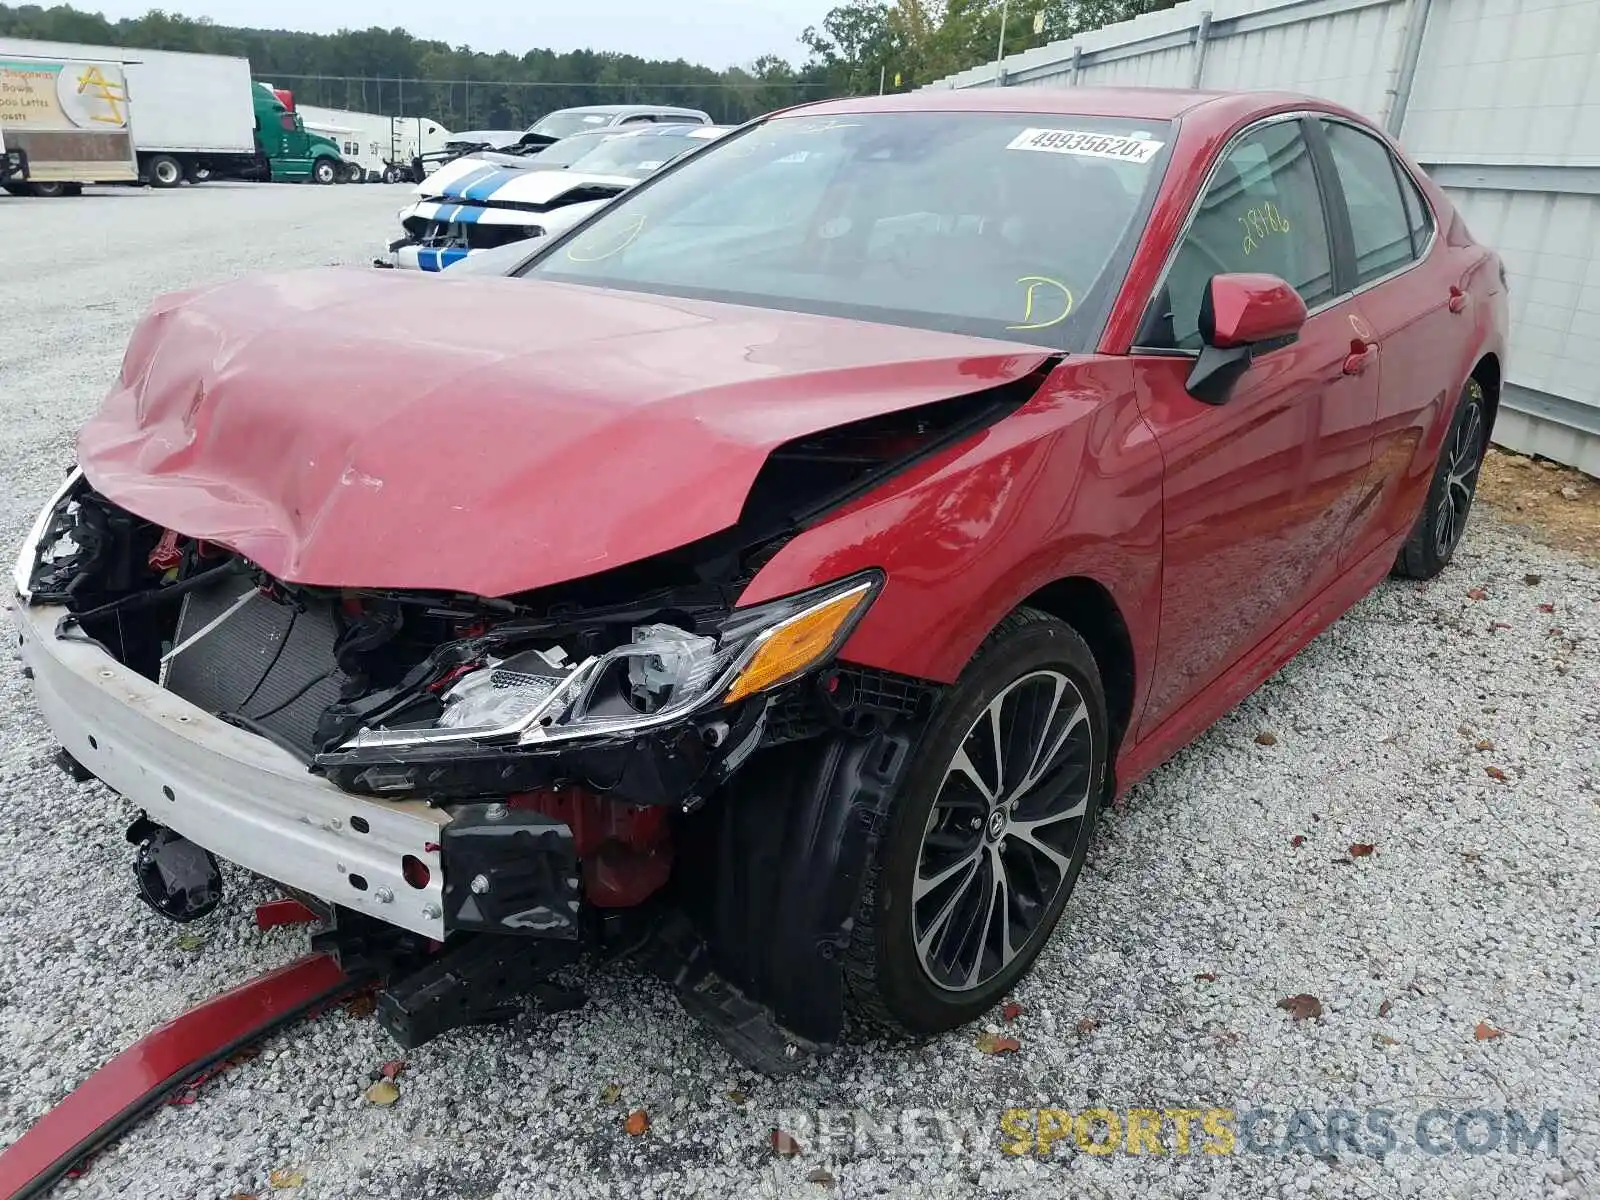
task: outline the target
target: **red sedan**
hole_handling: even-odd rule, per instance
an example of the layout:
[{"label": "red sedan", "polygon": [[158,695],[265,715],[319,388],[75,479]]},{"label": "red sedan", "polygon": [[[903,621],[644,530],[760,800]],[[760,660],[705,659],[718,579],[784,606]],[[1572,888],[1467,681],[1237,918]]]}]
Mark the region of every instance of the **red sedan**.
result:
[{"label": "red sedan", "polygon": [[217,903],[219,854],[322,904],[336,949],[382,963],[390,983],[379,1013],[403,1042],[495,1013],[581,949],[640,946],[741,1055],[771,1067],[837,1038],[845,1018],[921,1036],[976,1018],[1031,966],[1066,908],[1099,806],[1179,750],[1389,573],[1426,580],[1447,565],[1463,533],[1503,380],[1507,300],[1502,266],[1407,155],[1358,114],[1297,95],[1017,88],[835,101],[773,115],[679,162],[501,277],[444,280],[344,269],[255,278],[160,300],[135,332],[118,380],[79,440],[80,467],[41,515],[16,568],[23,653],[68,770],[98,776],[145,811],[130,833],[143,897],[181,920]]}]

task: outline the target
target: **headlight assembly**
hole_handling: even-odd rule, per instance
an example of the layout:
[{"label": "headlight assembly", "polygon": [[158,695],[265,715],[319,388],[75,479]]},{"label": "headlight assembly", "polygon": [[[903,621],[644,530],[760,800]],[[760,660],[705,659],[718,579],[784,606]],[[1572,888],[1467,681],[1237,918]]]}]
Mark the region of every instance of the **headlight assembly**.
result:
[{"label": "headlight assembly", "polygon": [[459,743],[506,746],[532,746],[579,738],[624,734],[663,725],[700,711],[730,705],[792,681],[830,662],[863,616],[882,583],[875,572],[731,613],[715,628],[700,635],[663,622],[635,626],[630,642],[573,665],[559,647],[520,650],[503,658],[485,660],[453,675],[441,695],[442,713],[430,724],[362,730],[340,747],[342,752]]}]

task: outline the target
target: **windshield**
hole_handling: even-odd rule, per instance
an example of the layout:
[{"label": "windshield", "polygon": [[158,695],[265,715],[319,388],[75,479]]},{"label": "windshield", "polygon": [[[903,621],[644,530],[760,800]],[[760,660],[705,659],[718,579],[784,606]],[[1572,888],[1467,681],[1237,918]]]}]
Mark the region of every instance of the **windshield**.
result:
[{"label": "windshield", "polygon": [[572,169],[588,173],[644,178],[674,158],[704,144],[705,139],[671,135],[639,134],[607,138],[571,163]]},{"label": "windshield", "polygon": [[619,135],[612,133],[585,133],[568,137],[551,144],[536,154],[531,160],[539,166],[554,167],[565,167],[590,154],[603,144]]},{"label": "windshield", "polygon": [[528,133],[540,134],[556,138],[564,138],[576,133],[606,126],[611,120],[610,115],[605,113],[593,113],[563,112],[558,111],[547,115],[528,129]]},{"label": "windshield", "polygon": [[1114,297],[1166,160],[1169,129],[1164,122],[1026,114],[926,113],[856,114],[824,118],[797,113],[731,136],[615,204],[531,265],[527,276],[969,333],[1071,349],[1087,349]]}]

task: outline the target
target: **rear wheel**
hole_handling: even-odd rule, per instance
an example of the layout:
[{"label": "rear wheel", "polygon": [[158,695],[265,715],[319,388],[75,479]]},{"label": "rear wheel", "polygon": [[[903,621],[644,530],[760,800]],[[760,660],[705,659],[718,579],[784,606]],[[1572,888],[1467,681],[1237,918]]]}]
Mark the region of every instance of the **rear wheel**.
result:
[{"label": "rear wheel", "polygon": [[190,166],[186,174],[187,178],[191,184],[202,184],[212,178],[213,173],[210,167],[197,163]]},{"label": "rear wheel", "polygon": [[346,167],[344,181],[348,183],[360,183],[364,181],[365,177],[364,169],[357,163],[349,163]]},{"label": "rear wheel", "polygon": [[1396,560],[1392,573],[1407,578],[1423,580],[1434,578],[1448,565],[1463,535],[1475,495],[1475,487],[1487,445],[1488,420],[1483,389],[1476,380],[1468,380],[1442,446],[1426,500],[1409,537]]},{"label": "rear wheel", "polygon": [[169,155],[159,154],[149,158],[146,167],[146,174],[151,188],[176,188],[182,182],[184,171],[178,160]]},{"label": "rear wheel", "polygon": [[943,700],[917,750],[917,760],[894,803],[888,831],[865,883],[845,969],[856,1017],[895,1035],[929,1036],[970,1021],[992,1006],[1035,961],[1059,919],[1084,861],[1104,782],[1107,735],[1106,704],[1097,665],[1085,641],[1068,626],[1040,612],[1022,608],[997,627]]}]

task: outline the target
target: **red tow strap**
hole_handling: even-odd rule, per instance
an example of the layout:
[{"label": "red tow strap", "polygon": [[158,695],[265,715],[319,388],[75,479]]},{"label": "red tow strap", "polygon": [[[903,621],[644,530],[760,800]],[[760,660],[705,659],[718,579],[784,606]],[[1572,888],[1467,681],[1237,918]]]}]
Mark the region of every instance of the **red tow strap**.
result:
[{"label": "red tow strap", "polygon": [[281,967],[202,1003],[151,1031],[96,1071],[0,1155],[0,1198],[12,1200],[41,1196],[79,1161],[103,1147],[150,1109],[195,1076],[291,1020],[357,986],[362,980],[346,975],[331,956],[316,953]]}]

